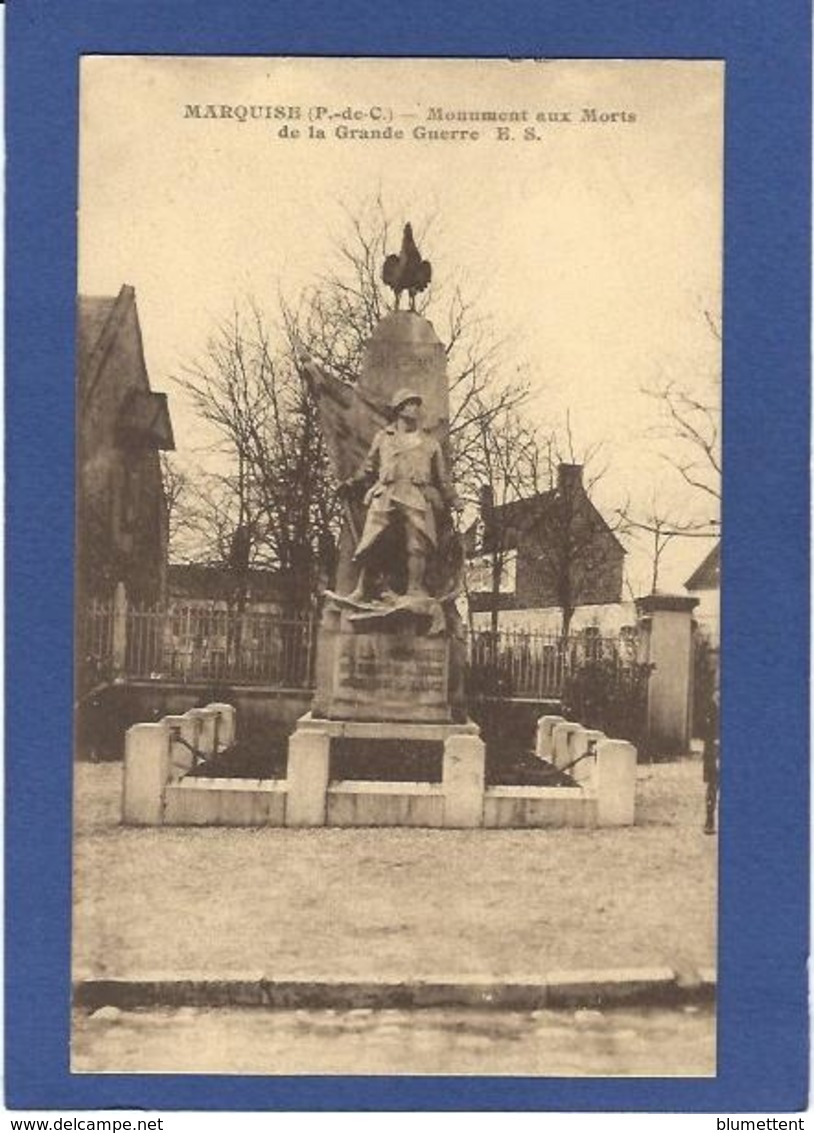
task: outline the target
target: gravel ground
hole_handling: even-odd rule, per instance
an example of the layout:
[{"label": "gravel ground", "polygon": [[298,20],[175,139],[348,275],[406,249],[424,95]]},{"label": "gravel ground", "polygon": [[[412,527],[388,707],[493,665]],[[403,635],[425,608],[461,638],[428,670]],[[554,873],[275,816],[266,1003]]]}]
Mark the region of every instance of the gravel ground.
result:
[{"label": "gravel ground", "polygon": [[680,969],[715,964],[717,840],[702,834],[704,792],[698,760],[640,767],[639,824],[634,828],[591,832],[578,830],[456,831],[408,829],[126,829],[118,825],[121,784],[121,764],[76,765],[74,888],[74,969],[76,977],[258,973],[270,978],[344,977],[537,976],[549,970],[668,965]]}]

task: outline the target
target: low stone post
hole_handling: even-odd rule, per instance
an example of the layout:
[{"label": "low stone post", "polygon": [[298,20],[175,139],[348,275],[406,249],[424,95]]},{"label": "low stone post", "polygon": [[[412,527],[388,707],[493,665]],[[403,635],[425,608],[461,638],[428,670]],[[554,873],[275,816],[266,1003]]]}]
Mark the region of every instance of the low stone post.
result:
[{"label": "low stone post", "polygon": [[626,741],[605,739],[598,744],[596,768],[597,826],[625,826],[634,824],[637,756],[636,748]]},{"label": "low stone post", "polygon": [[287,794],[285,820],[287,826],[298,827],[316,827],[325,825],[330,762],[330,737],[328,733],[315,729],[302,729],[294,732],[289,739],[287,769]]},{"label": "low stone post", "polygon": [[[595,777],[596,757],[596,751],[598,744],[606,738],[604,733],[598,730],[582,728],[571,735],[569,745],[570,758],[572,762],[576,761],[569,772],[572,778],[581,786],[585,785]],[[587,755],[593,745],[593,756]]]},{"label": "low stone post", "polygon": [[569,743],[571,735],[581,729],[581,725],[573,722],[563,721],[554,726],[552,733],[553,763],[558,768],[564,768],[572,759],[569,749]]},{"label": "low stone post", "polygon": [[218,712],[211,707],[190,709],[186,715],[197,719],[199,723],[199,728],[196,747],[204,758],[211,756],[216,752],[217,746]]},{"label": "low stone post", "polygon": [[197,753],[200,751],[200,738],[203,722],[198,709],[191,709],[184,713],[181,737],[189,745],[191,765],[197,762],[200,757]]},{"label": "low stone post", "polygon": [[170,739],[167,724],[163,720],[157,723],[144,723],[131,726],[126,732],[122,814],[124,823],[131,825],[160,825],[163,820],[164,791],[170,776]]},{"label": "low stone post", "polygon": [[545,760],[551,760],[553,754],[552,737],[553,728],[558,724],[564,722],[564,717],[556,715],[544,715],[537,721],[535,752],[537,758]]},{"label": "low stone post", "polygon": [[233,705],[225,703],[212,703],[207,707],[218,712],[219,719],[217,741],[218,739],[217,750],[222,751],[234,745],[236,734],[236,710]]},{"label": "low stone post", "polygon": [[452,735],[445,739],[443,761],[444,827],[465,828],[482,826],[483,820],[485,765],[485,745],[478,735]]},{"label": "low stone post", "polygon": [[168,727],[170,748],[169,757],[170,762],[169,771],[169,779],[174,780],[181,778],[191,770],[195,761],[194,750],[197,746],[200,723],[196,716],[185,715],[166,715],[162,721]]}]

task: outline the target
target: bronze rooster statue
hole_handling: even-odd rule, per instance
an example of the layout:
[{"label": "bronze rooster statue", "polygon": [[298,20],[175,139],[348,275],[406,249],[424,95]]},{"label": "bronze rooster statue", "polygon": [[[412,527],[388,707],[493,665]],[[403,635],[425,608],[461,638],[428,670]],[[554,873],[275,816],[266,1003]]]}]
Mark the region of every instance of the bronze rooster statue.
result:
[{"label": "bronze rooster statue", "polygon": [[399,309],[401,295],[406,289],[410,298],[410,310],[415,312],[415,299],[417,294],[425,289],[431,280],[431,262],[422,259],[414,239],[411,224],[407,223],[404,228],[402,246],[399,255],[391,254],[386,257],[382,271],[382,279],[395,293],[395,309]]}]

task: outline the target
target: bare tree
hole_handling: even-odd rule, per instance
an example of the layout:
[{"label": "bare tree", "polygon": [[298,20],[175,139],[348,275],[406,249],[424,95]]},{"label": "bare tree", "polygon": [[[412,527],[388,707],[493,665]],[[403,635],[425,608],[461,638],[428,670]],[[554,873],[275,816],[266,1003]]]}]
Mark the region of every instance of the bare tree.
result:
[{"label": "bare tree", "polygon": [[[172,526],[175,536],[171,544],[170,560],[178,562],[196,562],[225,569],[230,561],[233,538],[239,527],[240,499],[237,479],[234,475],[213,473],[203,468],[190,466],[183,471],[183,490],[177,495],[173,510]],[[254,546],[250,551],[250,564],[257,560],[259,551]]]},{"label": "bare tree", "polygon": [[190,497],[194,490],[194,485],[187,470],[182,467],[176,454],[161,450],[159,455],[167,521],[168,541],[168,557],[171,562],[179,555],[185,542],[192,534],[190,506]]},{"label": "bare tree", "polygon": [[607,522],[592,503],[590,493],[606,473],[599,444],[578,452],[568,415],[562,435],[543,435],[531,428],[517,415],[504,415],[481,431],[481,445],[476,455],[469,454],[469,479],[480,485],[481,521],[477,527],[484,560],[491,570],[488,604],[493,634],[498,631],[503,575],[510,555],[522,548],[526,559],[533,562],[535,596],[540,605],[560,608],[562,637],[567,638],[576,607],[602,590],[602,578],[611,574],[604,588],[610,601],[622,585],[622,550],[617,536],[625,526],[619,511]]},{"label": "bare tree", "polygon": [[674,539],[699,538],[707,539],[716,535],[718,530],[718,522],[713,519],[706,521],[681,520],[654,495],[651,499],[649,506],[640,512],[635,512],[629,506],[619,509],[618,513],[627,531],[640,532],[649,541],[649,554],[651,570],[650,581],[650,593],[657,593],[663,554]]},{"label": "bare tree", "polygon": [[[670,448],[665,457],[688,485],[708,498],[720,502],[722,469],[721,462],[721,428],[720,384],[717,369],[714,377],[701,375],[693,386],[673,380],[662,381],[655,389],[643,391],[659,402],[662,420],[657,432],[670,441]],[[704,309],[703,316],[717,352],[720,348],[721,336],[719,322],[710,311]]]},{"label": "bare tree", "polygon": [[494,640],[497,634],[505,574],[511,555],[517,551],[517,521],[508,505],[534,497],[540,491],[541,447],[535,431],[526,424],[516,412],[508,411],[493,416],[484,411],[477,416],[478,427],[458,461],[461,477],[462,497],[477,506],[480,517],[473,526],[470,553],[475,563],[487,566],[490,581],[489,594],[490,627]]},{"label": "bare tree", "polygon": [[254,304],[246,314],[238,311],[214,333],[202,358],[188,365],[176,379],[202,418],[212,425],[218,438],[216,450],[228,471],[211,481],[206,501],[199,500],[198,514],[211,529],[219,561],[237,577],[246,575],[249,565],[260,560],[278,571],[296,609],[309,606],[334,539],[336,504],[327,458],[317,426],[315,409],[303,387],[293,362],[285,350],[274,353],[268,324]]}]

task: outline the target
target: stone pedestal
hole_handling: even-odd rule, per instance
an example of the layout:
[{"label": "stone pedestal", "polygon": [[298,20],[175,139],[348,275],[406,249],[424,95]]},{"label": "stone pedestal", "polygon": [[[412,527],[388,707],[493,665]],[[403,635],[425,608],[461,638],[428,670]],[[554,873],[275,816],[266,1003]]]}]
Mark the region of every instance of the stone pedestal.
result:
[{"label": "stone pedestal", "polygon": [[327,719],[450,723],[453,719],[453,687],[456,683],[453,661],[453,644],[447,634],[429,635],[420,633],[419,619],[406,616],[402,625],[390,631],[357,628],[348,612],[328,609],[324,615],[317,642],[317,687],[312,710],[313,716]]}]

